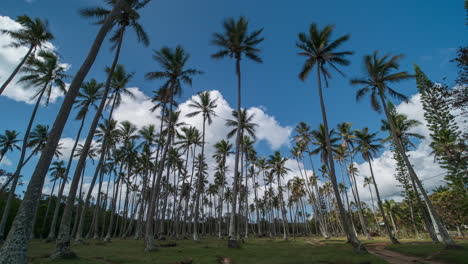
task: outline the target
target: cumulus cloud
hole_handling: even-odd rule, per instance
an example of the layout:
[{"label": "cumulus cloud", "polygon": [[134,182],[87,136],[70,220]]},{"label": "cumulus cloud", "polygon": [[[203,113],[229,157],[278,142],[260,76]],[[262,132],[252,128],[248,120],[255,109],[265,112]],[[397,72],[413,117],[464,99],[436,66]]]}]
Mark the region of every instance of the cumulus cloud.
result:
[{"label": "cumulus cloud", "polygon": [[[10,36],[4,34],[0,34],[0,83],[3,83],[10,75],[28,51],[28,47],[18,47],[20,48],[7,47],[12,41]],[[21,76],[20,72],[10,83],[2,95],[19,102],[25,102],[29,104],[33,104],[35,100],[30,100],[35,93],[35,89],[20,83],[17,83]],[[14,20],[7,16],[0,16],[0,29],[5,30],[17,30],[21,28],[21,25]],[[53,89],[50,98],[50,102],[55,102],[58,98],[64,95],[57,89]],[[43,46],[47,49],[55,51],[57,49],[52,43],[48,42]],[[62,66],[68,70],[71,65],[63,63]]]},{"label": "cumulus cloud", "polygon": [[[432,150],[429,144],[431,141],[427,124],[424,118],[424,112],[420,98],[420,93],[412,96],[408,103],[403,102],[396,107],[398,112],[407,115],[409,119],[414,119],[419,121],[423,124],[414,128],[410,132],[422,134],[426,138],[421,140],[414,150],[408,152],[409,158],[419,178],[422,180],[426,190],[430,191],[436,187],[445,184],[443,179],[446,172],[435,160],[433,155],[431,154]],[[385,150],[379,157],[375,158],[372,164],[377,184],[382,198],[401,200],[402,198],[400,194],[401,188],[399,183],[394,176],[396,164],[393,158],[393,154],[387,145]],[[371,197],[368,188],[363,187],[364,177],[370,176],[370,171],[368,163],[360,163],[355,166],[360,172],[357,181],[359,191],[364,201],[370,201]]]},{"label": "cumulus cloud", "polygon": [[12,163],[10,159],[9,160],[7,156],[4,156],[2,160],[0,162],[1,167],[7,167],[12,165]]}]

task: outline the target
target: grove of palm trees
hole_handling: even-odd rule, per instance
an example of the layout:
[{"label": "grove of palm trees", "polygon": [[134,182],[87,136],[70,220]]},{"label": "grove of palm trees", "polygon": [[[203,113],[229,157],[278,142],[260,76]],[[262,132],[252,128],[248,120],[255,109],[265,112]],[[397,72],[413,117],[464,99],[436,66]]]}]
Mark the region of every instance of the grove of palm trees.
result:
[{"label": "grove of palm trees", "polygon": [[162,1],[140,0],[75,1],[39,1],[8,1],[0,17],[0,121],[0,264],[53,263],[361,263],[464,263],[468,257],[468,50],[467,44],[468,1],[400,5],[376,1],[334,4],[306,1],[274,3],[266,1]]}]

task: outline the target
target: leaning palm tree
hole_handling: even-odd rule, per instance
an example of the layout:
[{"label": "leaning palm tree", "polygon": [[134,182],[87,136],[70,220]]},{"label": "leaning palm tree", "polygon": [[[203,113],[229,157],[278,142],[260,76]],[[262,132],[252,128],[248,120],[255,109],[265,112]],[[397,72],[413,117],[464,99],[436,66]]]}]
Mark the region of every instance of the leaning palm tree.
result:
[{"label": "leaning palm tree", "polygon": [[61,178],[61,183],[59,186],[59,191],[57,195],[57,200],[52,220],[50,227],[50,230],[47,238],[46,241],[51,241],[55,240],[56,236],[56,230],[59,213],[59,210],[61,206],[62,197],[65,186],[67,181],[66,168],[64,164],[64,161],[56,161],[51,164],[51,168],[48,170],[51,171],[51,176]]},{"label": "leaning palm tree", "polygon": [[[299,41],[295,44],[300,50],[299,55],[307,58],[298,77],[304,82],[314,67],[316,67],[317,75],[318,91],[322,115],[323,123],[325,131],[329,131],[325,105],[322,93],[322,77],[328,87],[328,79],[331,78],[330,68],[342,73],[337,66],[346,66],[350,64],[349,60],[345,57],[354,53],[350,51],[335,51],[338,47],[349,39],[349,35],[342,36],[335,40],[331,40],[331,35],[334,27],[330,25],[325,26],[322,30],[318,29],[316,24],[311,24],[308,33],[301,33],[298,35]],[[349,241],[352,245],[355,251],[365,251],[365,249],[361,244],[357,237],[352,230],[351,222],[344,208],[342,203],[336,178],[335,169],[332,154],[332,147],[328,133],[325,133],[325,137],[327,150],[328,160],[330,168],[330,176],[339,211],[344,224],[344,229]]]},{"label": "leaning palm tree", "polygon": [[[237,113],[241,113],[241,60],[244,56],[256,62],[261,63],[262,61],[259,56],[260,50],[257,46],[259,44],[264,40],[260,35],[262,33],[263,29],[248,32],[248,20],[244,17],[240,17],[236,20],[232,18],[225,20],[223,24],[224,32],[222,33],[215,33],[213,36],[212,44],[220,48],[220,50],[212,55],[212,58],[219,59],[227,57],[234,58],[235,60],[235,71],[238,80],[237,91],[238,100],[237,109]],[[236,134],[236,145],[234,169],[234,187],[232,193],[233,197],[232,202],[232,212],[236,212],[238,189],[237,184],[239,175],[238,168],[239,164],[240,144],[242,137],[240,133],[240,128],[238,128]],[[228,247],[239,247],[239,244],[235,237],[236,231],[236,221],[235,214],[231,214],[230,218],[229,229]],[[237,121],[239,125],[241,123],[239,114]]]},{"label": "leaning palm tree", "polygon": [[378,112],[383,108],[389,125],[393,143],[403,159],[412,180],[414,180],[422,194],[429,211],[435,223],[447,248],[454,248],[458,247],[449,235],[445,226],[442,222],[439,215],[433,206],[421,181],[418,177],[409,159],[403,146],[399,141],[396,129],[387,105],[388,95],[400,99],[407,100],[407,97],[389,86],[390,84],[407,80],[414,77],[405,71],[395,72],[399,70],[399,60],[404,56],[400,55],[393,56],[389,55],[379,56],[377,50],[371,55],[364,56],[364,62],[366,70],[366,77],[359,79],[352,79],[350,84],[363,86],[356,94],[357,101],[370,92],[371,105],[374,110]]},{"label": "leaning palm tree", "polygon": [[[208,125],[212,124],[212,117],[216,114],[214,110],[217,106],[217,98],[213,99],[209,91],[205,91],[198,94],[197,98],[191,100],[188,106],[194,109],[194,111],[187,114],[186,117],[193,117],[202,114],[203,118],[202,137],[201,156],[204,157],[205,142],[206,122],[208,122]],[[199,213],[200,199],[200,195],[202,191],[202,183],[199,178],[196,190],[195,207],[194,225],[193,232],[193,241],[199,241],[198,229]],[[198,174],[202,176],[201,172],[205,169],[203,167],[204,163],[202,161],[200,164],[200,170]]]},{"label": "leaning palm tree", "polygon": [[9,235],[0,250],[0,263],[10,263],[14,261],[21,263],[27,263],[27,252],[29,240],[32,232],[32,223],[41,194],[47,172],[59,142],[62,133],[72,108],[80,87],[96,58],[104,39],[108,32],[113,26],[115,21],[121,12],[124,0],[120,0],[113,8],[110,14],[108,14],[94,40],[91,48],[86,58],[76,74],[70,85],[54,123],[53,128],[50,133],[46,147],[42,152],[41,156],[32,174],[26,191],[14,221],[10,230]]},{"label": "leaning palm tree", "polygon": [[4,34],[9,35],[14,41],[7,46],[15,48],[23,47],[24,46],[28,46],[29,48],[27,52],[20,62],[0,88],[0,95],[2,94],[8,85],[13,79],[34,52],[38,49],[42,48],[45,43],[54,39],[54,37],[49,30],[47,20],[43,21],[38,18],[32,19],[26,15],[17,17],[16,22],[20,24],[21,28],[17,30],[1,30],[0,32]]},{"label": "leaning palm tree", "polygon": [[[37,89],[32,99],[36,100],[29,122],[24,134],[20,157],[14,175],[12,186],[10,190],[9,200],[13,198],[17,185],[21,171],[23,167],[30,133],[40,104],[44,101],[46,105],[48,104],[53,87],[57,87],[61,91],[65,93],[66,92],[64,79],[67,77],[64,72],[66,68],[60,64],[57,56],[53,52],[41,50],[37,57],[31,57],[28,61],[26,66],[21,69],[21,72],[26,74],[20,78],[19,82],[25,83]],[[2,221],[0,223],[0,241],[3,241],[6,221],[6,219],[4,220],[8,215],[9,208],[7,202],[4,213],[2,216]]]},{"label": "leaning palm tree", "polygon": [[8,151],[12,151],[15,149],[20,150],[18,143],[21,141],[17,138],[19,134],[17,131],[13,130],[5,130],[4,134],[0,135],[0,162],[1,162]]},{"label": "leaning palm tree", "polygon": [[[108,75],[104,87],[103,96],[91,125],[83,148],[83,152],[78,161],[73,178],[71,183],[69,196],[67,198],[67,203],[63,215],[58,239],[54,256],[60,257],[71,253],[70,244],[71,209],[75,198],[82,170],[87,156],[86,152],[90,149],[94,133],[97,127],[106,103],[108,99],[108,94],[112,85],[112,82],[115,78],[114,71],[117,66],[124,37],[124,33],[128,27],[132,28],[135,32],[137,36],[137,40],[147,46],[149,43],[148,37],[139,22],[140,17],[139,12],[141,8],[145,7],[149,0],[112,0],[107,2],[109,9],[99,7],[82,9],[80,12],[83,17],[96,19],[96,24],[106,24],[111,17],[112,19],[112,24],[118,26],[110,39],[113,45],[112,47],[115,51],[113,60],[111,66],[106,70]],[[114,16],[114,10],[119,10],[118,16]],[[113,103],[117,100],[114,93],[114,98]]]},{"label": "leaning palm tree", "polygon": [[392,233],[390,227],[390,223],[387,218],[385,213],[380,195],[377,184],[374,174],[372,164],[373,158],[382,147],[379,143],[382,139],[377,138],[377,133],[370,133],[367,127],[363,129],[355,131],[357,145],[355,149],[356,153],[360,152],[364,160],[368,163],[372,180],[375,190],[378,205],[381,212],[385,227],[388,235],[392,243],[397,244],[399,243]]},{"label": "leaning palm tree", "polygon": [[154,238],[153,216],[155,211],[155,201],[158,200],[160,192],[159,188],[167,154],[172,139],[170,130],[173,129],[172,119],[173,113],[173,103],[175,95],[180,95],[182,91],[182,84],[192,85],[192,77],[201,74],[201,71],[191,68],[186,68],[190,55],[180,46],[178,46],[174,49],[164,47],[157,51],[154,51],[153,59],[159,64],[162,70],[148,73],[146,75],[146,79],[153,80],[159,79],[164,81],[162,88],[167,89],[169,101],[168,116],[169,116],[167,124],[168,132],[166,136],[166,141],[164,146],[156,173],[156,180],[151,192],[147,212],[145,244],[145,251],[151,251],[155,249]]}]

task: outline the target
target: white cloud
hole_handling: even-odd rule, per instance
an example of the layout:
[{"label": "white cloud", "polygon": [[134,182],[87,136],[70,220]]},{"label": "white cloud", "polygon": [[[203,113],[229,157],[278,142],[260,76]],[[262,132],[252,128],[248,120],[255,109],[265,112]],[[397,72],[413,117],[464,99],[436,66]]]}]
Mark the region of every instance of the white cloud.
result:
[{"label": "white cloud", "polygon": [[[415,128],[410,132],[422,134],[426,138],[421,140],[414,150],[408,152],[409,158],[418,176],[422,181],[427,191],[431,191],[435,187],[446,184],[443,181],[445,172],[434,159],[434,156],[431,154],[432,150],[429,145],[431,141],[427,124],[424,118],[424,112],[420,99],[420,95],[417,94],[412,96],[408,103],[403,102],[396,107],[397,111],[408,116],[408,118],[418,120],[423,124]],[[374,173],[382,199],[392,199],[401,200],[399,183],[394,176],[396,163],[393,158],[393,154],[389,149],[388,144],[384,152],[372,162]],[[359,177],[357,177],[358,187],[362,200],[366,201],[370,201],[371,197],[368,188],[363,187],[363,178],[370,176],[370,171],[367,163],[361,163],[356,166],[359,171]]]},{"label": "white cloud", "polygon": [[10,161],[7,156],[4,156],[2,160],[0,161],[0,165],[3,167],[7,167],[12,165],[11,159]]},{"label": "white cloud", "polygon": [[[0,34],[0,83],[3,83],[10,75],[18,64],[28,51],[28,47],[18,47],[20,48],[7,47],[12,41],[10,36],[4,34]],[[2,95],[19,102],[24,102],[31,104],[35,102],[31,98],[35,93],[35,89],[31,87],[28,87],[22,84],[17,83],[21,75],[22,74],[17,74],[15,78],[10,83]],[[9,30],[16,30],[21,28],[21,25],[9,17],[7,16],[0,16],[0,29]],[[64,95],[57,89],[53,89],[50,98],[50,102],[55,102],[58,98]],[[46,49],[53,50],[57,49],[52,43],[48,42],[44,46]],[[61,64],[68,70],[71,66],[68,64]]]}]

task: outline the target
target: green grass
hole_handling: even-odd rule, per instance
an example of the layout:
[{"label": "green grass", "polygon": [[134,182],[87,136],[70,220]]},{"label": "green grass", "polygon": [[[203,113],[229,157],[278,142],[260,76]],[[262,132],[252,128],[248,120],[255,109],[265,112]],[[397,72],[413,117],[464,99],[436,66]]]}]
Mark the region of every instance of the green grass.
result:
[{"label": "green grass", "polygon": [[210,238],[198,243],[187,240],[176,240],[177,247],[161,248],[156,252],[147,253],[143,252],[143,242],[130,239],[126,240],[115,240],[108,245],[101,242],[92,241],[87,245],[77,245],[72,248],[80,258],[67,260],[57,260],[51,261],[48,257],[53,250],[54,244],[46,244],[41,241],[32,241],[29,253],[31,263],[52,264],[121,264],[126,263],[137,264],[141,263],[162,264],[169,264],[191,258],[194,264],[206,264],[217,263],[217,256],[232,258],[234,264],[301,264],[324,263],[338,263],[342,264],[353,263],[387,263],[382,260],[369,254],[354,254],[350,246],[344,243],[343,239],[322,242],[318,239],[299,239],[286,241],[265,239],[250,239],[239,249],[226,249],[226,241]]},{"label": "green grass", "polygon": [[449,263],[467,263],[468,257],[468,240],[461,240],[457,241],[458,244],[464,247],[463,249],[451,250],[444,249],[443,244],[436,244],[429,242],[422,242],[414,240],[409,240],[405,241],[401,241],[402,244],[395,245],[390,245],[385,248],[387,249],[401,253],[407,255],[411,255],[425,258],[430,257],[435,260],[440,260]]}]

